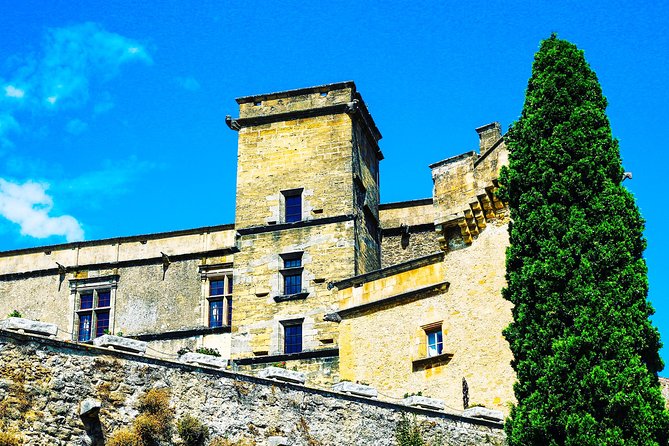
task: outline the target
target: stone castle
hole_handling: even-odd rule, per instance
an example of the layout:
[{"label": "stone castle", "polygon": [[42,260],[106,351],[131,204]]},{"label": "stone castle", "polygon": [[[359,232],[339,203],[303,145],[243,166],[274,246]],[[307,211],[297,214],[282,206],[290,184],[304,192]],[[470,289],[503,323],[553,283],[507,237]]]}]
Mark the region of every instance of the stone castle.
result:
[{"label": "stone castle", "polygon": [[55,340],[83,348],[111,334],[147,343],[143,358],[175,362],[185,350],[216,349],[231,372],[253,376],[276,364],[306,377],[306,388],[327,389],[340,382],[351,382],[364,391],[372,388],[379,400],[395,401],[416,393],[438,401],[446,412],[460,413],[468,402],[506,414],[513,400],[511,354],[501,330],[511,321],[511,304],[502,299],[509,209],[496,196],[498,169],[507,162],[507,151],[497,122],[478,128],[479,149],[431,164],[434,188],[431,198],[387,204],[379,203],[379,163],[384,157],[378,145],[381,135],[353,81],[239,98],[239,118],[226,117],[226,124],[239,134],[235,220],[234,224],[0,252],[0,315],[18,310],[25,319],[56,325]]}]

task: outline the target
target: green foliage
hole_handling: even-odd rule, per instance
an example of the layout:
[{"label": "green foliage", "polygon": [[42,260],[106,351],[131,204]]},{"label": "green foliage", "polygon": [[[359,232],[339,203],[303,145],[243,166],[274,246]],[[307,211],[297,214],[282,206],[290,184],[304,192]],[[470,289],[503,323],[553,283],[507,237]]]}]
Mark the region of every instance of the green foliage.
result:
[{"label": "green foliage", "polygon": [[8,314],[8,317],[16,317],[21,318],[22,316],[22,314],[17,310],[13,310],[12,312]]},{"label": "green foliage", "polygon": [[196,354],[197,353],[218,357],[222,356],[221,355],[218,350],[214,348],[201,347],[197,349],[196,350]]},{"label": "green foliage", "polygon": [[417,391],[419,392],[406,393],[404,394],[404,398],[407,398],[413,396],[422,396],[422,391]]},{"label": "green foliage", "polygon": [[425,446],[426,444],[422,436],[421,430],[415,416],[408,417],[403,413],[400,420],[397,424],[395,432],[396,441],[398,446]]},{"label": "green foliage", "polygon": [[181,417],[177,423],[177,431],[185,446],[204,446],[206,441],[209,437],[209,428],[203,424],[197,419],[189,414],[186,414]]},{"label": "green foliage", "polygon": [[[13,433],[7,432],[0,432],[0,446],[22,446],[23,442],[20,437]],[[19,316],[9,316],[12,317],[21,317]]]},{"label": "green foliage", "polygon": [[596,76],[576,46],[553,35],[543,42],[535,58],[522,113],[505,137],[510,153],[510,164],[500,175],[501,198],[508,201],[511,213],[510,244],[507,253],[507,286],[502,295],[514,304],[512,324],[504,331],[514,356],[512,365],[518,375],[514,390],[518,402],[505,426],[510,446],[555,445],[669,445],[669,415],[664,409],[656,374],[664,367],[659,357],[659,335],[648,319],[654,312],[647,299],[647,270],[642,254],[646,244],[642,235],[644,224],[631,194],[620,184],[623,172],[617,140],[613,139],[605,109],[607,104]]}]

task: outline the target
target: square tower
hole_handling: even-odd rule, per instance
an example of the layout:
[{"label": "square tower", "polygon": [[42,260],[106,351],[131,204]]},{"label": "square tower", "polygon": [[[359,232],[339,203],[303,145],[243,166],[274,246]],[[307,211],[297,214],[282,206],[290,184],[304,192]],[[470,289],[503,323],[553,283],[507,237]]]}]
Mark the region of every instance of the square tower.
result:
[{"label": "square tower", "polygon": [[234,262],[234,312],[232,343],[233,357],[274,355],[314,351],[337,346],[337,324],[323,321],[323,315],[336,307],[336,300],[326,283],[380,269],[379,186],[379,162],[383,157],[378,145],[381,136],[353,82],[343,82],[295,90],[238,98],[239,119],[225,118],[230,128],[239,131],[235,228],[239,235],[239,249]]}]

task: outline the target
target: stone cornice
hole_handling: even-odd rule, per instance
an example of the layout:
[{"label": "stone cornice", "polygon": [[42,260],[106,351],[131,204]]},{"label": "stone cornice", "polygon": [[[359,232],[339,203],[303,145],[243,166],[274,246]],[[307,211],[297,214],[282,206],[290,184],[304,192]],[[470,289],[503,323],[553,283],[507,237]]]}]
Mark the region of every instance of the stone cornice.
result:
[{"label": "stone cornice", "polygon": [[444,251],[431,254],[394,265],[364,274],[345,279],[340,281],[328,283],[328,289],[336,288],[339,290],[343,289],[393,275],[442,261],[444,257]]}]

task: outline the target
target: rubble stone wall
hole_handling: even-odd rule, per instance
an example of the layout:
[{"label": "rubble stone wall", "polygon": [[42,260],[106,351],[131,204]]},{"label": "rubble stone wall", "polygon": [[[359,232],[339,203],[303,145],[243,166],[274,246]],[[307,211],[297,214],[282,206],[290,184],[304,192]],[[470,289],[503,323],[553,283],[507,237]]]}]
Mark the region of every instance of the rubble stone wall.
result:
[{"label": "rubble stone wall", "polygon": [[[172,404],[177,418],[188,412],[209,426],[213,435],[226,437],[233,441],[248,440],[247,444],[266,445],[270,436],[284,436],[290,445],[371,445],[382,446],[395,444],[394,433],[402,414],[416,415],[427,439],[440,439],[446,445],[454,446],[477,445],[504,445],[504,434],[499,424],[440,412],[408,408],[391,403],[226,372],[191,366],[83,345],[14,333],[0,331],[0,429],[21,435],[26,445],[99,445],[105,443],[91,426],[101,428],[102,436],[108,438],[112,432],[131,423],[138,413],[135,407],[138,397],[151,388],[167,387],[170,391]],[[80,404],[87,399],[100,400],[99,425],[88,421],[85,427],[80,414]]]}]

